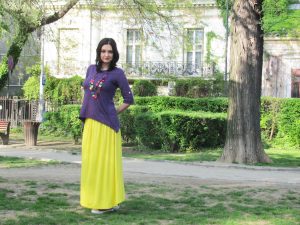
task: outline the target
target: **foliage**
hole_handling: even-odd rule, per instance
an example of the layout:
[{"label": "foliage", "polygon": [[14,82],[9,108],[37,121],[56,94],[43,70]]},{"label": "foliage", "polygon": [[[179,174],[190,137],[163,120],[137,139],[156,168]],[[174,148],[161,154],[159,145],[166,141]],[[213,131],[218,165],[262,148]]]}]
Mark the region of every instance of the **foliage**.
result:
[{"label": "foliage", "polygon": [[27,80],[24,84],[22,88],[25,99],[30,100],[35,100],[39,99],[39,78],[36,76],[32,76],[27,79]]},{"label": "foliage", "polygon": [[[14,28],[14,32],[12,34],[11,42],[5,57],[11,56],[14,61],[14,67],[18,62],[20,55],[27,40],[30,34],[40,27],[44,25],[49,24],[63,17],[79,0],[70,0],[58,11],[55,9],[52,15],[45,15],[40,1],[32,1],[28,0],[22,1],[10,0],[12,1],[4,0],[0,0],[0,18],[2,22],[0,24],[0,35],[2,30],[9,26]],[[0,90],[4,87],[7,81],[8,73],[8,69],[0,69]],[[3,58],[1,61],[0,68],[7,67],[7,58]],[[7,25],[6,21],[13,23],[11,24]],[[48,13],[52,10],[48,9]],[[6,20],[2,20],[3,17]]]},{"label": "foliage", "polygon": [[[22,88],[24,95],[25,99],[31,100],[35,100],[39,99],[40,82],[40,78],[41,70],[40,64],[37,64],[26,68],[26,73],[30,75],[30,76],[24,84]],[[45,70],[46,77],[50,75],[50,71],[48,67],[46,65]]]},{"label": "foliage", "polygon": [[80,76],[76,75],[70,78],[60,78],[62,79],[52,77],[48,77],[46,82],[45,91],[45,98],[46,98],[52,101],[66,103],[74,101],[76,102],[81,101],[82,97],[82,93],[81,86],[83,80]]},{"label": "foliage", "polygon": [[300,10],[289,10],[288,7],[291,1],[287,0],[279,0],[275,1],[271,0],[263,0],[263,9],[264,13],[263,22],[263,27],[265,34],[269,35],[290,36],[300,36],[300,27],[299,23],[300,17]]},{"label": "foliage", "polygon": [[202,78],[177,79],[176,83],[175,88],[175,95],[178,96],[195,98],[204,97],[212,97],[225,96],[224,87],[225,89],[225,82],[223,79],[223,77],[219,75],[213,80],[206,80]]},{"label": "foliage", "polygon": [[121,121],[130,121],[131,125],[130,127],[126,126],[122,126],[122,135],[129,136],[133,133],[135,134],[129,139],[143,148],[158,149],[163,149],[169,152],[188,151],[200,150],[201,148],[214,146],[221,146],[225,140],[224,137],[226,126],[226,114],[203,112],[189,112],[176,110],[174,111],[165,111],[160,113],[149,111],[145,108],[133,109],[130,108],[127,113],[121,114]]},{"label": "foliage", "polygon": [[300,147],[300,99],[291,99],[269,98],[262,98],[261,109],[261,121],[260,121],[262,132],[263,137],[266,143],[275,145],[284,146],[293,146]]},{"label": "foliage", "polygon": [[[228,98],[203,98],[197,99],[177,97],[171,97],[156,96],[152,97],[135,97],[136,105],[132,106],[120,115],[121,131],[124,142],[129,143],[136,144],[142,149],[162,149],[166,151],[175,152],[196,151],[204,148],[222,146],[225,140],[226,126],[226,113],[228,105]],[[300,121],[300,99],[285,99],[263,98],[261,105],[261,123],[262,135],[267,143],[283,143],[290,146],[300,146],[299,139]],[[70,105],[61,107],[59,111],[46,113],[46,119],[41,128],[43,133],[65,136],[71,134],[75,141],[81,136],[81,122],[78,118],[80,105]]]},{"label": "foliage", "polygon": [[288,100],[282,102],[282,104],[278,122],[278,138],[284,138],[289,143],[294,146],[296,146],[300,147],[300,100],[298,99],[286,99]]},{"label": "foliage", "polygon": [[82,132],[82,124],[81,120],[78,119],[78,116],[80,112],[80,106],[78,105],[65,105],[61,107],[60,114],[62,125],[67,132],[71,134],[75,142],[75,144],[77,144]]},{"label": "foliage", "polygon": [[228,99],[220,97],[216,98],[188,98],[184,97],[162,96],[154,96],[152,97],[135,97],[135,101],[136,105],[147,107],[152,111],[159,112],[171,110],[194,111],[199,111],[220,112],[227,112],[228,104]]},{"label": "foliage", "polygon": [[171,111],[166,111],[160,114],[161,122],[161,127],[164,137],[164,144],[163,148],[168,150],[172,152],[183,151],[190,151],[199,150],[206,147],[218,147],[223,146],[225,140],[226,122],[226,114],[203,112],[193,112]]},{"label": "foliage", "polygon": [[43,122],[41,128],[41,132],[45,134],[60,135],[66,136],[71,135],[74,140],[75,144],[77,144],[82,132],[82,122],[78,118],[80,110],[80,105],[65,105],[60,107],[60,109],[56,112],[49,112],[45,113],[45,122]]},{"label": "foliage", "polygon": [[[300,15],[300,10],[289,10],[288,8],[289,4],[295,2],[291,0],[263,0],[263,14],[262,23],[264,34],[268,35],[285,36],[300,36],[300,27],[299,23]],[[226,0],[217,0],[217,4],[219,9],[221,10],[221,14],[223,18],[224,24],[225,27],[226,15]],[[229,13],[230,15],[233,4],[233,0],[228,0],[229,6]]]},{"label": "foliage", "polygon": [[[44,89],[44,98],[53,102],[60,102],[65,103],[73,101],[79,102],[82,98],[81,83],[82,85],[83,80],[81,77],[76,75],[70,78],[63,78],[61,79],[50,76],[50,72],[48,67],[45,67],[46,83]],[[35,100],[39,98],[40,72],[40,65],[37,64],[31,67],[26,68],[26,72],[32,76],[24,83],[23,89],[25,98],[31,100]]]},{"label": "foliage", "polygon": [[135,96],[153,96],[157,94],[157,89],[156,85],[151,82],[152,81],[146,80],[136,80],[133,85],[132,88],[132,90]]}]

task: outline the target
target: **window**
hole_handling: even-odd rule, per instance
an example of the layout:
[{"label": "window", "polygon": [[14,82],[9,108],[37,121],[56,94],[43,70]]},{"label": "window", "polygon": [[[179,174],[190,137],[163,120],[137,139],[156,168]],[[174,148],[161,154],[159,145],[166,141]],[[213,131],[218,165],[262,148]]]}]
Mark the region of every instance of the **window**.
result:
[{"label": "window", "polygon": [[199,29],[188,29],[187,32],[186,54],[186,62],[189,68],[195,66],[195,68],[199,68],[201,64],[202,60],[203,44],[203,30]]},{"label": "window", "polygon": [[127,30],[127,39],[126,58],[126,63],[129,64],[139,64],[141,59],[141,37],[140,30],[134,29],[129,29],[131,30]]}]

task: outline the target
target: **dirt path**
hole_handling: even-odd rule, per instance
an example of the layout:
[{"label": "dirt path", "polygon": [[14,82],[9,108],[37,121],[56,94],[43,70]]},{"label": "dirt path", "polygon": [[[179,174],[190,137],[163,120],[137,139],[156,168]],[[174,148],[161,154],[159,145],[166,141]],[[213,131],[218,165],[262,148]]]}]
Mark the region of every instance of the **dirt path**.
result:
[{"label": "dirt path", "polygon": [[[135,172],[124,172],[124,176],[125,182],[146,183],[164,184],[184,186],[196,186],[203,185],[225,187],[268,187],[285,188],[289,189],[292,188],[300,190],[300,184],[289,184],[281,183],[249,181],[234,181],[218,179],[204,179],[192,177],[188,177],[168,176],[164,175],[154,174]],[[0,168],[0,177],[10,180],[17,180],[22,181],[26,180],[59,183],[79,183],[80,179],[80,164],[60,164],[56,165],[52,165],[35,167],[27,168],[12,168],[8,169]]]}]

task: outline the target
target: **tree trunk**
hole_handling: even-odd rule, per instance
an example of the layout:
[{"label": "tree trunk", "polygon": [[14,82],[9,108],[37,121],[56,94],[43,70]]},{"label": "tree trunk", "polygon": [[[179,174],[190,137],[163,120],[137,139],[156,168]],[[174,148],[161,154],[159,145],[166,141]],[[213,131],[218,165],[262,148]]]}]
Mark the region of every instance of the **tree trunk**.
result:
[{"label": "tree trunk", "polygon": [[224,150],[220,160],[224,162],[249,163],[266,162],[271,161],[264,151],[262,146],[260,124],[260,107],[261,85],[263,53],[263,34],[261,28],[261,12],[262,0],[235,0],[233,8],[233,15],[231,25],[231,33],[230,70],[229,93],[229,102],[226,139]]}]

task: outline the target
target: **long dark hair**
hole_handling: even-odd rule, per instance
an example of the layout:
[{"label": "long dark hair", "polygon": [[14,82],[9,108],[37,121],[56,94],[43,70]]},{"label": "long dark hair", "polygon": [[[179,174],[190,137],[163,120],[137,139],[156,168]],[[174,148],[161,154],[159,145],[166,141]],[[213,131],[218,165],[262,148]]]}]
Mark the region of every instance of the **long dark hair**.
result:
[{"label": "long dark hair", "polygon": [[109,44],[112,48],[113,54],[113,58],[109,66],[109,70],[113,70],[116,66],[117,61],[118,63],[119,57],[119,52],[118,52],[116,43],[114,39],[110,38],[103,38],[99,43],[97,48],[96,51],[96,64],[97,72],[100,72],[102,67],[102,63],[100,55],[101,55],[101,50],[103,46]]}]

